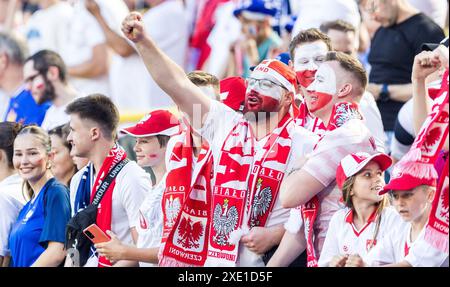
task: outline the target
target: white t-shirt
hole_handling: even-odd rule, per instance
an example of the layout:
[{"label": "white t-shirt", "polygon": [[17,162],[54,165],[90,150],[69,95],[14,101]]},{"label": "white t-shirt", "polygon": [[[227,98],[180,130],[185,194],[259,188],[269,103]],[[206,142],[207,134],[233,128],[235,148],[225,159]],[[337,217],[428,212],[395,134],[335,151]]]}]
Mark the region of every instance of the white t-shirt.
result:
[{"label": "white t-shirt", "polygon": [[[98,22],[86,9],[83,1],[78,0],[74,5],[74,14],[69,24],[67,35],[67,40],[60,54],[66,64],[67,67],[74,67],[91,60],[94,46],[106,43],[106,38]],[[87,95],[95,93],[100,93],[109,96],[109,90],[108,73],[93,78],[70,77],[69,81],[77,91]],[[112,3],[118,0],[99,0],[97,2],[101,8],[101,12],[108,24],[110,20],[108,5],[107,3]],[[115,19],[118,22],[124,19]]]},{"label": "white t-shirt", "polygon": [[414,267],[449,267],[449,254],[441,251],[432,246],[422,238],[418,238],[415,243],[410,249],[408,254],[404,259]]},{"label": "white t-shirt", "polygon": [[409,3],[435,21],[440,27],[445,28],[446,18],[448,14],[448,1],[442,0],[408,0]]},{"label": "white t-shirt", "polygon": [[[144,200],[147,193],[152,187],[149,175],[132,160],[120,171],[116,178],[116,183],[113,191],[112,200],[112,212],[111,229],[117,236],[120,241],[125,244],[132,245],[133,242],[130,229],[136,226],[139,219],[139,208]],[[70,187],[70,199],[72,210],[74,209],[76,192],[82,175],[87,167],[85,167],[76,173],[72,179]],[[97,266],[98,260],[94,255],[87,261],[86,266]],[[94,183],[94,178],[91,174],[91,189]]]},{"label": "white t-shirt", "polygon": [[385,145],[386,137],[380,112],[375,100],[371,93],[366,91],[363,95],[361,99],[359,104],[360,110],[363,116],[365,124],[374,137],[377,146],[377,150],[384,153],[386,152]]},{"label": "white t-shirt", "polygon": [[351,23],[354,27],[358,28],[360,23],[360,15],[356,1],[348,0],[296,0],[296,11],[298,11],[298,17],[292,32],[292,37],[294,37],[302,30],[313,28],[319,28],[322,23],[339,19]]},{"label": "white t-shirt", "polygon": [[374,246],[391,230],[399,223],[404,222],[394,208],[388,207],[383,210],[380,221],[376,240],[373,242],[378,218],[375,212],[368,220],[367,224],[358,230],[353,223],[353,212],[351,209],[347,208],[339,210],[334,214],[330,222],[326,237],[320,256],[318,263],[319,267],[327,267],[334,256],[343,255],[352,255],[357,254],[362,257],[366,255],[369,249],[373,245]]},{"label": "white t-shirt", "polygon": [[30,56],[41,50],[46,49],[61,53],[63,46],[66,42],[68,37],[70,22],[74,12],[72,7],[66,1],[60,1],[60,2],[45,9],[39,10],[32,14],[26,25],[24,30],[28,45]]},{"label": "white t-shirt", "polygon": [[68,123],[70,119],[69,115],[65,113],[65,110],[67,106],[67,104],[62,106],[58,107],[51,105],[49,109],[47,111],[44,119],[42,123],[41,127],[47,131],[48,131],[58,126]]},{"label": "white t-shirt", "polygon": [[[340,162],[346,155],[357,152],[366,152],[370,154],[375,153],[375,143],[371,134],[362,121],[358,120],[350,120],[339,128],[332,131],[326,132],[324,137],[319,143],[316,148],[311,154],[302,169],[315,178],[326,187],[317,194],[320,203],[319,212],[314,225],[315,241],[316,254],[320,254],[321,249],[326,236],[329,222],[336,211],[343,208],[343,204],[340,200],[342,193],[336,185],[336,170]],[[299,186],[299,192],[301,191]]]},{"label": "white t-shirt", "polygon": [[[214,170],[216,174],[219,167],[219,162],[221,151],[226,138],[242,117],[242,114],[236,112],[225,105],[216,101],[212,100],[210,110],[202,128],[199,132],[210,144],[214,160]],[[305,155],[311,151],[317,141],[318,137],[312,133],[301,127],[293,125],[294,130],[291,132],[292,138],[292,145],[290,154],[287,163],[286,174],[292,169],[297,157]],[[270,227],[284,223],[289,218],[289,209],[282,208],[278,195],[275,201],[272,211],[268,217],[265,227]],[[242,244],[240,244],[237,266],[265,266],[260,256],[250,251]],[[268,139],[268,135],[256,142],[255,149],[255,161],[264,155],[265,151],[263,147]]]},{"label": "white t-shirt", "polygon": [[[170,58],[181,67],[185,68],[185,57],[187,52],[188,38],[188,24],[187,13],[184,9],[182,2],[177,0],[166,1],[148,10],[143,16],[144,25],[147,32],[155,42],[160,49]],[[147,100],[146,107],[154,109],[173,106],[174,104],[170,97],[162,91],[156,83],[151,78],[148,82],[148,72],[144,75],[138,76],[140,80],[143,76],[143,81],[147,81],[148,86],[146,92],[149,93],[143,95]]]},{"label": "white t-shirt", "polygon": [[21,209],[26,203],[26,201],[22,194],[22,180],[19,175],[15,174],[6,178],[0,182],[0,209],[1,213],[0,220],[0,256],[5,256],[9,255],[9,251],[8,244],[9,234],[13,224],[14,224]]},{"label": "white t-shirt", "polygon": [[[448,266],[448,255],[441,252],[434,252],[432,256],[421,257],[419,254],[424,251],[431,251],[427,248],[423,249],[422,241],[424,240],[425,230],[425,226],[422,230],[414,242],[411,242],[410,238],[411,234],[411,223],[405,222],[393,229],[364,257],[362,257],[364,262],[369,266],[382,266],[387,264],[398,263],[409,258],[412,265],[421,266]],[[408,256],[411,251],[416,248],[417,243],[422,246],[417,246],[418,249],[415,250],[412,255]]]},{"label": "white t-shirt", "polygon": [[[138,240],[136,246],[138,248],[159,248],[161,244],[162,233],[163,229],[162,197],[165,187],[166,174],[157,185],[148,192],[139,210],[139,221],[136,225],[136,229],[138,233]],[[157,264],[143,262],[139,262],[140,267],[153,267],[159,265]]]}]

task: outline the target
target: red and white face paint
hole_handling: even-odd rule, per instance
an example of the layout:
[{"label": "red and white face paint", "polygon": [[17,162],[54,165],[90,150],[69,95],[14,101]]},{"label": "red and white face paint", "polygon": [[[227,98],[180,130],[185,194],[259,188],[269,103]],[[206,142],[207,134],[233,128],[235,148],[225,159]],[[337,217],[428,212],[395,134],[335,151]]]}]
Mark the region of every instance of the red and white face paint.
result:
[{"label": "red and white face paint", "polygon": [[294,69],[296,73],[299,82],[301,86],[307,88],[314,80],[315,74],[319,66],[325,59],[328,49],[326,45],[323,41],[316,41],[309,43],[303,44],[299,46],[295,49],[294,64]]},{"label": "red and white face paint", "polygon": [[[264,85],[264,88],[258,81],[252,85],[249,82],[246,90],[245,107],[248,112],[274,112],[278,110],[283,93],[284,88],[276,84]],[[256,69],[251,73],[251,78],[259,80],[268,80],[274,83],[278,83],[278,81],[272,77],[267,73]]]},{"label": "red and white face paint", "polygon": [[328,104],[336,93],[336,75],[333,69],[326,63],[323,63],[317,71],[314,82],[307,88],[310,98],[310,106],[308,107],[311,112],[314,112],[321,109]]}]

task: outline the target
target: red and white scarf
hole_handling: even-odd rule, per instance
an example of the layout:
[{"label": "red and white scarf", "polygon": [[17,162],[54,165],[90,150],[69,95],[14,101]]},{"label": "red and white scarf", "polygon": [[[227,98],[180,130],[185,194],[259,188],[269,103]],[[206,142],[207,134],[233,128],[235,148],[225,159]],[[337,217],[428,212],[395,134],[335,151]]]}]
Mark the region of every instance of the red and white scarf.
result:
[{"label": "red and white scarf", "polygon": [[294,124],[291,116],[287,113],[268,137],[267,141],[263,148],[265,154],[259,159],[255,159],[255,145],[256,139],[246,119],[241,119],[227,137],[222,148],[217,167],[212,203],[213,210],[209,242],[207,266],[234,266],[237,260],[240,237],[246,233],[252,226],[264,226],[276,200],[284,174],[291,147],[291,138],[290,131]]},{"label": "red and white scarf", "polygon": [[163,230],[161,242],[163,244],[165,243],[174,225],[183,206],[191,185],[192,171],[193,145],[190,126],[188,126],[182,133],[178,140],[175,144],[169,159],[167,169],[166,186],[162,198],[163,224]]},{"label": "red and white scarf", "polygon": [[[430,178],[437,179],[438,175],[434,167],[434,164],[445,142],[449,129],[449,106],[448,81],[449,71],[447,70],[444,74],[440,91],[434,100],[431,111],[424,122],[410,150],[397,164],[398,169],[404,173],[412,175],[419,178]],[[416,162],[412,166],[410,162]]]},{"label": "red and white scarf", "polygon": [[[449,128],[448,124],[449,120],[449,98],[448,79],[449,71],[447,70],[443,77],[441,88],[434,100],[432,111],[423,125],[419,133],[420,137],[414,142],[413,147],[416,149],[413,155],[418,156],[418,149],[424,162],[429,160],[430,164],[434,163],[448,135]],[[439,179],[435,196],[433,201],[431,213],[426,228],[425,235],[425,239],[429,244],[446,253],[450,252],[449,251],[449,161],[447,157],[446,163]]]},{"label": "red and white scarf", "polygon": [[317,135],[322,136],[325,131],[326,131],[326,127],[324,123],[317,117],[313,116],[309,111],[305,102],[301,102],[299,109],[298,107],[298,114],[296,118],[295,116],[295,121],[297,125],[303,127]]},{"label": "red and white scarf", "polygon": [[[116,165],[127,157],[126,153],[124,149],[118,145],[117,145],[110,150],[108,155],[105,159],[100,169],[97,174],[91,195],[91,203],[95,197],[97,190],[105,178],[108,174]],[[114,179],[109,186],[102,198],[98,206],[97,211],[96,224],[106,233],[107,230],[111,230],[112,208],[112,198],[114,187],[115,187],[116,179]],[[112,266],[112,263],[104,257],[100,256],[98,262],[98,267],[108,267]]]},{"label": "red and white scarf", "polygon": [[204,144],[200,152],[199,157],[194,169],[192,185],[184,204],[168,237],[158,266],[173,267],[194,267],[203,266],[207,256],[209,228],[210,228],[211,196],[211,173],[213,164],[211,151],[208,145]]},{"label": "red and white scarf", "polygon": [[[304,225],[305,235],[307,246],[307,267],[318,267],[318,260],[314,246],[314,225],[318,215],[320,203],[318,196],[316,195],[311,200],[301,207],[301,213]],[[328,133],[340,127],[350,120],[354,119],[363,120],[363,118],[358,109],[358,105],[354,103],[341,102],[336,104],[333,108],[329,123],[327,129],[327,133],[324,134],[314,148],[314,150],[318,150],[318,143],[322,141],[326,138]],[[335,140],[334,144],[338,145],[343,144]],[[332,147],[327,144],[327,149]]]}]

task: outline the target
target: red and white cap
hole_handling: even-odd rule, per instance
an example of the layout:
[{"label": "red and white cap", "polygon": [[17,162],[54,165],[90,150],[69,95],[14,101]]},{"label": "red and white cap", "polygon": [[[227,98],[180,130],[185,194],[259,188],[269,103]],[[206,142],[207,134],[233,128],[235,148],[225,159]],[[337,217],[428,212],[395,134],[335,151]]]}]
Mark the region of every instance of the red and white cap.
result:
[{"label": "red and white cap", "polygon": [[[437,183],[436,176],[437,173],[434,168],[430,164],[425,170],[423,167],[424,164],[419,162],[410,161],[405,163],[405,162],[401,165],[395,165],[392,172],[390,182],[378,193],[381,195],[386,193],[392,190],[401,191],[406,191],[411,190],[421,185],[426,185],[430,186],[435,187]],[[416,172],[408,172],[408,170],[412,170]],[[429,170],[431,167],[431,173]]]},{"label": "red and white cap", "polygon": [[240,77],[229,77],[220,81],[220,98],[222,102],[229,107],[236,111],[244,111],[245,96],[246,90],[245,80]]},{"label": "red and white cap", "polygon": [[352,176],[356,174],[366,166],[372,160],[378,163],[382,171],[384,171],[391,166],[392,160],[389,156],[383,153],[370,154],[363,152],[359,152],[357,153],[353,153],[346,156],[342,159],[336,171],[336,181],[339,188],[342,189],[345,180]]},{"label": "red and white cap", "polygon": [[178,118],[170,112],[166,110],[154,110],[145,116],[134,126],[127,128],[121,130],[122,133],[128,134],[134,137],[145,137],[159,135],[173,136],[180,132],[180,126]]},{"label": "red and white cap", "polygon": [[297,82],[296,75],[292,68],[280,61],[275,59],[269,59],[263,61],[259,64],[253,69],[253,73],[262,73],[269,74],[277,80],[287,89],[295,94],[296,90]]}]

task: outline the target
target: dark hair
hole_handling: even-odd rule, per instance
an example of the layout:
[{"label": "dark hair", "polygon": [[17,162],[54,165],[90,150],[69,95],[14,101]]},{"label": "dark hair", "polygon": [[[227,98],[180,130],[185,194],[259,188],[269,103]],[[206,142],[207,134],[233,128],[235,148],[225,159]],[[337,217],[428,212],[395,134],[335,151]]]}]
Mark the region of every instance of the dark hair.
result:
[{"label": "dark hair", "polygon": [[166,147],[169,140],[170,140],[170,136],[164,135],[156,135],[158,142],[161,148],[162,148]]},{"label": "dark hair", "polygon": [[93,94],[88,96],[79,98],[74,101],[67,106],[66,111],[67,114],[76,114],[82,119],[86,119],[91,120],[98,124],[105,138],[115,140],[116,138],[116,132],[119,122],[119,113],[117,108],[111,100],[107,97],[101,94]]},{"label": "dark hair", "polygon": [[52,129],[48,132],[49,136],[54,135],[55,135],[61,138],[63,141],[64,146],[70,151],[71,149],[71,144],[67,141],[67,137],[70,132],[70,128],[68,124],[64,124],[56,127]]},{"label": "dark hair", "polygon": [[4,151],[6,154],[9,168],[13,168],[13,161],[14,141],[17,136],[22,128],[22,126],[20,123],[10,122],[0,122],[0,149]]},{"label": "dark hair", "polygon": [[294,59],[294,54],[295,50],[298,46],[302,44],[315,42],[318,41],[323,41],[326,45],[328,49],[328,50],[332,50],[331,41],[329,37],[318,29],[314,28],[310,28],[310,29],[300,31],[293,39],[290,44],[289,46],[289,50],[291,58],[292,59]]},{"label": "dark hair", "polygon": [[42,75],[46,75],[50,67],[57,67],[59,71],[59,78],[62,82],[66,83],[67,79],[67,69],[65,64],[63,60],[59,54],[53,51],[49,50],[41,50],[26,59],[26,62],[33,61],[33,65],[34,69],[38,71]]},{"label": "dark hair", "polygon": [[343,32],[356,32],[356,28],[351,24],[345,21],[341,20],[334,20],[336,21],[331,21],[323,23],[320,27],[320,30],[324,33],[328,33],[330,29],[331,30],[337,30]]},{"label": "dark hair", "polygon": [[358,82],[361,86],[361,94],[363,93],[368,83],[367,74],[363,66],[357,59],[350,55],[346,54],[342,52],[331,51],[327,53],[325,61],[337,61],[344,70],[354,76],[354,77]]}]

